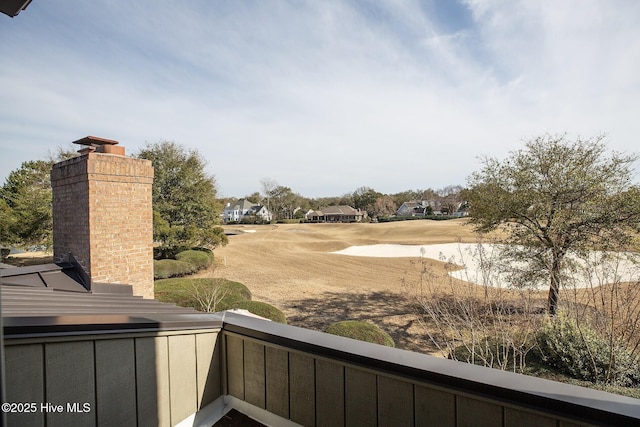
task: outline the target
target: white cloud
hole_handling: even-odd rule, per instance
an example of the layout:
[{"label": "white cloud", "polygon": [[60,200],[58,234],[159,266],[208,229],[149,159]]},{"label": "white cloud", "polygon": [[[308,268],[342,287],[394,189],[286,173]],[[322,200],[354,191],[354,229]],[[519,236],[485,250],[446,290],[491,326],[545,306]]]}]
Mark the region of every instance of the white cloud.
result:
[{"label": "white cloud", "polygon": [[546,132],[565,132],[586,136],[610,131],[612,148],[633,151],[637,129],[640,60],[639,7],[633,2],[574,1],[570,2],[468,0],[468,16],[461,7],[441,11],[442,3],[405,1],[378,3],[322,2],[194,3],[154,2],[78,4],[74,2],[36,3],[0,31],[1,45],[0,81],[4,82],[0,100],[0,176],[47,149],[92,134],[120,140],[131,153],[146,142],[171,139],[202,151],[225,194],[241,196],[259,189],[259,180],[267,175],[307,196],[342,194],[365,184],[384,192],[459,184],[479,166],[474,157],[483,154],[502,156],[524,139]]}]

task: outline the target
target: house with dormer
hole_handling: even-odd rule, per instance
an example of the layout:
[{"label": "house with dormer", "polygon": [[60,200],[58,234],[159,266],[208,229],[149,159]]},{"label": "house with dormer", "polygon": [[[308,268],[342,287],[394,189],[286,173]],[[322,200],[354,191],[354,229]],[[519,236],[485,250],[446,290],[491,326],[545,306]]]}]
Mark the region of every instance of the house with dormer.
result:
[{"label": "house with dormer", "polygon": [[272,218],[271,214],[265,206],[253,202],[246,199],[241,199],[234,203],[228,203],[225,208],[223,214],[223,220],[225,223],[236,222],[240,222],[252,219],[253,216],[254,221],[269,222]]}]

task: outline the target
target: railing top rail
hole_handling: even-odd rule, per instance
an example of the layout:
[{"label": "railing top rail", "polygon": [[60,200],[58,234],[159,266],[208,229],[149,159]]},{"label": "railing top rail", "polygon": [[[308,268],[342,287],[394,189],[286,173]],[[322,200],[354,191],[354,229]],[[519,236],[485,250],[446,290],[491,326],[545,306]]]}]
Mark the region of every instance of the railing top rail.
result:
[{"label": "railing top rail", "polygon": [[464,393],[501,401],[514,406],[523,407],[604,425],[640,425],[640,400],[577,386],[440,358],[422,354],[349,339],[306,329],[265,321],[225,311],[223,319],[223,330],[284,347],[385,373],[458,391]]}]

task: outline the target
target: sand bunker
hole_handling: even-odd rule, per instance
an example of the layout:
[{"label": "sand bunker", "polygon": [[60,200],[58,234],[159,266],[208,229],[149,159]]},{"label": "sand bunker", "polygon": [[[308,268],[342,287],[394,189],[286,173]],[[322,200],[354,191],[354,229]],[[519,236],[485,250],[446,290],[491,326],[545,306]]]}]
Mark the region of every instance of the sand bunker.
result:
[{"label": "sand bunker", "polygon": [[[458,269],[448,272],[451,276],[461,280],[481,285],[500,287],[507,287],[511,286],[508,278],[519,265],[509,265],[499,262],[501,245],[482,244],[448,243],[446,244],[416,245],[381,244],[362,246],[353,246],[340,251],[331,252],[339,255],[388,258],[401,257],[423,257],[445,262]],[[592,251],[586,260],[574,256],[570,257],[575,263],[575,270],[572,274],[571,286],[580,287],[593,287],[616,282],[637,282],[640,278],[640,255],[632,253],[608,253]],[[529,284],[531,287],[543,289],[549,287],[547,282]]]}]

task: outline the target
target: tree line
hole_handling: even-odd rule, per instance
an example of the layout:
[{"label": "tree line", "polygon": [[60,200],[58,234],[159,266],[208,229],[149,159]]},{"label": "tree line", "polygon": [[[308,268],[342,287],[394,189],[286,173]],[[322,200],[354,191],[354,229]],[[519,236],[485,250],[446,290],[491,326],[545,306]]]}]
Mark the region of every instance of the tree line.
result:
[{"label": "tree line", "polygon": [[[403,203],[413,201],[429,201],[439,210],[450,212],[455,212],[463,202],[463,187],[459,185],[452,185],[436,190],[429,188],[425,189],[407,190],[392,194],[385,194],[367,186],[360,187],[352,192],[337,196],[307,198],[300,194],[270,178],[265,178],[260,181],[260,190],[247,195],[241,198],[266,207],[272,215],[274,220],[302,219],[308,210],[320,210],[325,207],[330,206],[347,205],[366,212],[370,218],[386,217],[394,215]],[[222,202],[233,204],[240,200],[234,197],[224,198]]]}]

